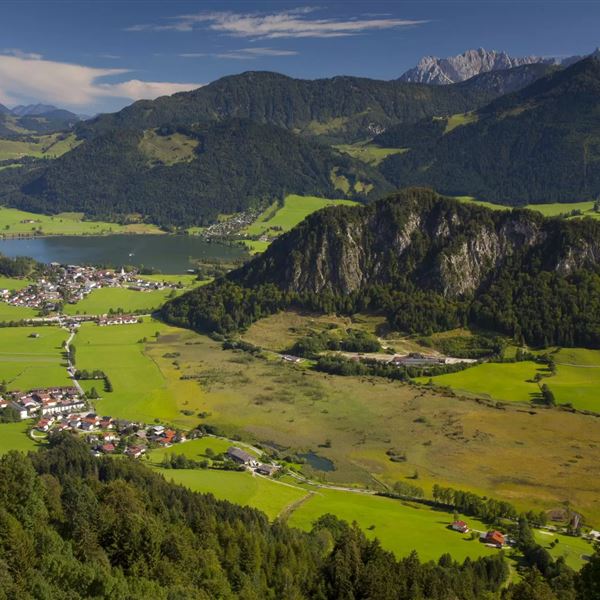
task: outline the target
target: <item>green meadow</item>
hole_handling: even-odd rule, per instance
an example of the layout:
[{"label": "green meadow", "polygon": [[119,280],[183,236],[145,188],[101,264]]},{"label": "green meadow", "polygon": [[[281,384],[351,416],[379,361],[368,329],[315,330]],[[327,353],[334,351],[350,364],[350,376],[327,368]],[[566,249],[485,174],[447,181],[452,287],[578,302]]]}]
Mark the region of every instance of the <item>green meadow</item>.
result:
[{"label": "green meadow", "polygon": [[28,286],[33,282],[27,279],[12,278],[8,277],[0,276],[0,289],[18,290]]},{"label": "green meadow", "polygon": [[[600,214],[593,211],[594,201],[583,201],[585,202],[561,203],[540,203],[530,204],[520,207],[539,212],[548,217],[558,216],[573,211],[580,211],[583,216],[588,216],[594,218],[600,218]],[[470,196],[458,196],[457,199],[463,202],[471,203],[495,210],[509,210],[513,207],[496,204],[484,201],[478,200]]]},{"label": "green meadow", "polygon": [[29,420],[15,423],[0,423],[0,456],[11,450],[18,450],[24,452],[36,449],[39,445],[27,435],[27,430],[30,425]]},{"label": "green meadow", "polygon": [[[496,400],[511,402],[529,402],[540,397],[540,388],[533,380],[537,372],[546,373],[546,368],[531,361],[513,363],[485,363],[454,373],[437,376],[431,379],[436,385],[451,387],[456,393],[465,393],[485,397]],[[421,383],[427,383],[430,378],[422,377],[415,380]]]},{"label": "green meadow", "polygon": [[99,315],[108,313],[110,309],[121,310],[126,313],[140,311],[152,312],[164,304],[168,298],[175,295],[174,290],[168,289],[149,291],[139,291],[123,288],[101,288],[93,291],[82,300],[74,304],[66,304],[63,311],[68,314],[78,314]]},{"label": "green meadow", "polygon": [[355,144],[345,144],[334,146],[341,152],[347,154],[370,165],[377,166],[387,157],[396,154],[400,154],[408,151],[408,148],[385,148],[370,144],[367,142],[360,142]]},{"label": "green meadow", "polygon": [[58,133],[35,136],[28,136],[28,141],[8,139],[0,139],[0,160],[17,159],[27,156],[39,158],[56,158],[72,149],[81,143],[74,134],[65,135]]},{"label": "green meadow", "polygon": [[[66,331],[55,327],[6,327],[0,329],[0,381],[6,381],[9,390],[25,390],[37,387],[65,385],[69,384],[65,366],[65,360],[62,354],[62,343],[66,340],[68,335]],[[39,334],[38,338],[29,337],[33,334]]]},{"label": "green meadow", "polygon": [[[74,340],[76,348],[76,366],[80,369],[94,370],[99,369],[106,373],[113,387],[113,392],[104,392],[100,381],[83,381],[85,389],[96,387],[102,398],[96,402],[96,410],[103,414],[151,423],[156,419],[184,426],[197,425],[198,419],[195,414],[199,409],[200,388],[192,381],[183,381],[178,378],[176,366],[166,363],[161,371],[154,359],[147,354],[148,349],[153,347],[161,337],[168,337],[179,331],[150,318],[145,318],[141,324],[101,327],[93,323],[86,323],[81,327]],[[190,415],[182,414],[182,410],[191,411]]]},{"label": "green meadow", "polygon": [[161,233],[157,226],[141,223],[137,224],[125,225],[99,221],[85,221],[82,213],[62,213],[52,216],[33,213],[5,207],[0,207],[0,236],[39,235],[97,235],[123,233]]},{"label": "green meadow", "polygon": [[208,281],[198,281],[195,275],[158,275],[154,276],[144,276],[143,279],[154,281],[162,281],[184,285],[181,289],[166,288],[162,290],[141,291],[124,288],[101,288],[93,291],[82,300],[74,304],[68,304],[64,306],[64,312],[71,315],[78,314],[100,315],[108,313],[110,309],[121,310],[126,313],[144,311],[149,313],[161,307],[167,300],[185,292],[194,287],[208,283]]},{"label": "green meadow", "polygon": [[307,493],[304,489],[288,484],[278,482],[244,472],[209,470],[180,470],[155,468],[168,480],[202,493],[211,493],[217,498],[259,509],[272,519],[276,517],[290,505],[301,500]]},{"label": "green meadow", "polygon": [[[422,560],[437,560],[441,554],[448,552],[458,561],[497,552],[475,540],[470,540],[469,536],[452,531],[448,527],[453,518],[452,514],[431,509],[425,506],[383,497],[325,489],[319,489],[292,513],[288,521],[290,525],[309,530],[314,522],[322,515],[331,513],[348,522],[356,521],[369,537],[379,539],[383,547],[394,552],[397,556],[405,556],[414,548]],[[486,527],[483,523],[470,518],[465,519],[472,528],[485,531]]]},{"label": "green meadow", "polygon": [[244,230],[244,233],[248,235],[261,235],[274,228],[273,233],[277,235],[283,232],[288,231],[314,212],[328,206],[337,205],[355,205],[358,203],[348,200],[342,200],[328,199],[311,196],[301,196],[293,194],[286,196],[282,208],[275,203],[265,210],[254,223]]},{"label": "green meadow", "polygon": [[[600,350],[593,350],[578,348],[565,348],[553,351],[554,359],[557,367],[555,375],[551,375],[545,367],[529,361],[513,363],[486,363],[468,368],[460,372],[433,377],[432,381],[437,385],[448,386],[458,393],[465,393],[502,401],[529,402],[540,398],[540,387],[533,380],[537,372],[544,376],[539,384],[546,384],[553,393],[558,404],[570,404],[576,409],[600,412],[600,399],[597,394],[600,387]],[[422,377],[415,380],[420,383],[427,383],[430,378]]]}]

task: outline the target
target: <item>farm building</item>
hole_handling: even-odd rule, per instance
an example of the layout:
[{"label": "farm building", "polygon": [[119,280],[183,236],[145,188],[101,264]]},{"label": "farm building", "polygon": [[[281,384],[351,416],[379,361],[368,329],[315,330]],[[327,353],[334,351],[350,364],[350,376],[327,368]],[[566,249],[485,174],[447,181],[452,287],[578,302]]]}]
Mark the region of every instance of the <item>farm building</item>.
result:
[{"label": "farm building", "polygon": [[501,548],[505,545],[506,541],[504,534],[496,530],[487,532],[484,539],[486,541],[484,542],[489,544],[494,545],[499,548]]},{"label": "farm building", "polygon": [[451,529],[452,529],[461,533],[468,533],[469,529],[469,528],[466,522],[461,520],[456,520],[458,521],[454,521],[451,525]]},{"label": "farm building", "polygon": [[227,456],[236,463],[241,464],[247,466],[255,467],[259,464],[255,457],[246,452],[239,448],[235,447],[230,447],[227,451]]}]

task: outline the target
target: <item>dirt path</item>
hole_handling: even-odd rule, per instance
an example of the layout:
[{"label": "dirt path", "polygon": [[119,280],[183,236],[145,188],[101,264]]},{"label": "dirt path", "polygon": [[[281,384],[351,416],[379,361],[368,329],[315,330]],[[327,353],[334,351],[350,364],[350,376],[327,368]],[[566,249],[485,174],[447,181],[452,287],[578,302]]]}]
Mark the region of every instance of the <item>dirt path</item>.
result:
[{"label": "dirt path", "polygon": [[293,513],[317,493],[313,491],[310,491],[304,496],[298,500],[288,505],[282,509],[275,519],[281,522],[285,523]]}]

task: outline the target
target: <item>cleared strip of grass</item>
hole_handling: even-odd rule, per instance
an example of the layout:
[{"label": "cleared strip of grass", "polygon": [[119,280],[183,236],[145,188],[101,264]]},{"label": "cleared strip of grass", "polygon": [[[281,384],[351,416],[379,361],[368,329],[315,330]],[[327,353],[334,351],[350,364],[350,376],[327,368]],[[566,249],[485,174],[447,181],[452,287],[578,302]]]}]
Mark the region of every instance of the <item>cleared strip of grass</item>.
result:
[{"label": "cleared strip of grass", "polygon": [[262,510],[270,519],[274,519],[290,504],[296,502],[308,494],[304,489],[253,475],[247,472],[204,470],[180,470],[155,468],[166,477],[166,479],[185,486],[194,491],[205,493],[212,493],[215,497]]}]

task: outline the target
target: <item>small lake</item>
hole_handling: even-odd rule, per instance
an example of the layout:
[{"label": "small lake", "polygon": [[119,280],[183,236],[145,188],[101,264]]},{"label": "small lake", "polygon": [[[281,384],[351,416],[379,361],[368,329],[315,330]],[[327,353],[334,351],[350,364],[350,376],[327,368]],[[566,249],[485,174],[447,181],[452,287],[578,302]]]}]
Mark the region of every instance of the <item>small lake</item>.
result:
[{"label": "small lake", "polygon": [[330,472],[335,470],[335,466],[332,461],[324,457],[320,456],[313,452],[307,452],[309,453],[299,454],[300,457],[306,460],[307,464],[309,464],[313,469],[322,471],[326,472]]},{"label": "small lake", "polygon": [[209,242],[195,236],[169,235],[149,235],[130,235],[84,236],[62,236],[31,238],[0,239],[0,253],[10,257],[21,256],[29,256],[40,262],[46,263],[111,265],[118,268],[124,265],[131,265],[156,269],[165,274],[176,274],[183,273],[194,267],[193,259],[218,260],[232,260],[244,255],[242,248]]}]

